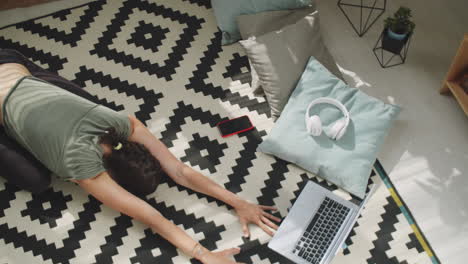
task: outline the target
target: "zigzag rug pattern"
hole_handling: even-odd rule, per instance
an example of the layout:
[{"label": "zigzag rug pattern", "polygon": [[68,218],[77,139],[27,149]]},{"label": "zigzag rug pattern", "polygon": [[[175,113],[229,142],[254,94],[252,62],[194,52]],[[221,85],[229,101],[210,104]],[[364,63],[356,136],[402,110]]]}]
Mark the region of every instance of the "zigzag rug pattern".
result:
[{"label": "zigzag rug pattern", "polygon": [[[268,133],[273,125],[265,98],[254,96],[248,83],[238,76],[249,72],[248,60],[239,45],[221,46],[221,35],[217,28],[209,0],[143,0],[107,1],[101,0],[0,29],[0,48],[16,49],[37,63],[84,87],[103,104],[117,111],[134,115],[147,125],[155,135],[163,141],[178,158],[244,198],[257,203],[276,205],[279,209],[278,216],[284,217],[307,180],[312,180],[352,200],[357,200],[341,191],[335,186],[291,164],[256,151],[257,146]],[[126,216],[111,210],[73,184],[55,179],[51,188],[37,196],[20,190],[0,178],[0,263],[196,263],[148,228]],[[145,197],[146,201],[211,250],[239,246],[243,251],[235,257],[237,261],[248,263],[291,263],[286,259],[267,248],[269,237],[258,228],[252,228],[251,240],[243,239],[240,225],[232,209],[221,202],[178,186],[166,178],[154,193]],[[333,263],[434,263],[422,245],[389,191],[382,182],[382,172],[372,173],[370,183],[378,183],[379,187]],[[242,115],[249,115],[256,127],[253,131],[225,139],[220,137],[215,126],[219,121]]]}]

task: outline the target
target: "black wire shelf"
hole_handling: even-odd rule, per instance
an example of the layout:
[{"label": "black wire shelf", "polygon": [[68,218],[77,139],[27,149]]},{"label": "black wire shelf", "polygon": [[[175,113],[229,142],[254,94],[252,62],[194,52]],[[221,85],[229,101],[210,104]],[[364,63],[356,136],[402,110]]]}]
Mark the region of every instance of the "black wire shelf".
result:
[{"label": "black wire shelf", "polygon": [[[375,23],[382,15],[386,9],[387,0],[374,0],[373,5],[364,5],[363,0],[360,0],[360,4],[344,3],[343,4],[343,0],[339,0],[337,4],[339,8],[343,13],[350,24],[359,37],[362,37]],[[349,16],[343,8],[343,6],[348,6],[353,7],[360,8],[359,28],[352,21]],[[367,18],[364,18],[363,9],[370,9],[368,12]],[[383,1],[383,7],[377,7],[377,2]],[[374,12],[379,12],[375,18],[371,20],[371,18]],[[365,19],[365,23],[364,20]]]}]

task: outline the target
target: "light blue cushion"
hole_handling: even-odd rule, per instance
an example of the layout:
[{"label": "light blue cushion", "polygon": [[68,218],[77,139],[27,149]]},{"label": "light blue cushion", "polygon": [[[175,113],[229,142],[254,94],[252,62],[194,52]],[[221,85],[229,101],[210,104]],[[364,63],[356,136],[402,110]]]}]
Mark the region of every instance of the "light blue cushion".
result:
[{"label": "light blue cushion", "polygon": [[[292,94],[287,104],[267,138],[258,146],[261,152],[268,153],[295,164],[335,184],[345,190],[361,198],[364,197],[367,184],[376,156],[393,121],[400,112],[400,107],[384,103],[355,88],[351,88],[332,74],[313,57],[311,57],[301,79]],[[319,97],[329,97],[334,98],[342,102],[350,112],[351,120],[346,133],[340,140],[335,141],[327,137],[323,132],[321,136],[313,137],[307,132],[304,119],[306,109],[310,102]],[[336,107],[319,105],[310,111],[310,115],[318,114],[322,121],[325,129],[329,129],[331,124],[342,117],[341,113]]]},{"label": "light blue cushion", "polygon": [[212,0],[211,2],[218,25],[222,32],[222,44],[225,45],[238,41],[241,37],[236,21],[237,16],[244,14],[251,14],[266,11],[270,11],[290,9],[294,9],[309,6],[311,5],[312,0]]}]

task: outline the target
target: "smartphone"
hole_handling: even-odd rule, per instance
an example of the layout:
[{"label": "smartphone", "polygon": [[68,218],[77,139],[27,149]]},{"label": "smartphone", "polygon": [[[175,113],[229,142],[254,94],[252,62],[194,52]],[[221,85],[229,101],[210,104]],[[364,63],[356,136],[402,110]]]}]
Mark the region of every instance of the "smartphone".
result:
[{"label": "smartphone", "polygon": [[223,137],[227,137],[244,132],[250,130],[254,128],[248,116],[245,115],[240,117],[228,120],[222,121],[217,124],[218,129],[219,129],[222,136]]}]

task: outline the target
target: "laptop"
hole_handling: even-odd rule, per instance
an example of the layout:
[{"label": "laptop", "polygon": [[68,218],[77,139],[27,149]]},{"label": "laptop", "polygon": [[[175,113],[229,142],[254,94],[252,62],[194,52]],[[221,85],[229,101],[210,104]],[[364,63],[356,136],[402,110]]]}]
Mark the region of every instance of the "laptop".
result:
[{"label": "laptop", "polygon": [[358,205],[344,199],[315,183],[309,180],[272,239],[269,243],[268,247],[298,264],[328,264],[339,251],[358,218],[361,211],[375,188],[374,184],[364,200]]}]

